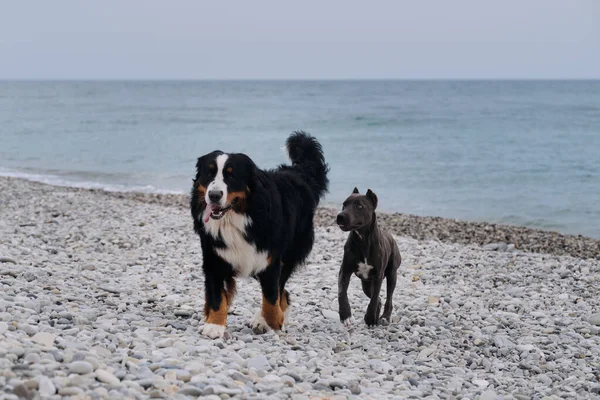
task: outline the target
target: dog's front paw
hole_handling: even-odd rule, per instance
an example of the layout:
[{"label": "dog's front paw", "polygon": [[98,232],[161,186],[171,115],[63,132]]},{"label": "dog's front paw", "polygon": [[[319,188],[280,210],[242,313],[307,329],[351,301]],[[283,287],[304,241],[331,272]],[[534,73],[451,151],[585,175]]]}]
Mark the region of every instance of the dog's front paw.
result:
[{"label": "dog's front paw", "polygon": [[364,320],[367,326],[370,327],[376,326],[378,323],[378,319],[376,314],[367,312],[365,315]]},{"label": "dog's front paw", "polygon": [[352,316],[349,317],[341,321],[345,328],[347,328],[347,329],[353,326],[354,324],[354,320]]},{"label": "dog's front paw", "polygon": [[388,318],[384,317],[381,317],[379,320],[379,325],[386,326],[388,326],[390,322],[389,322]]},{"label": "dog's front paw", "polygon": [[262,315],[261,311],[258,311],[251,320],[250,325],[252,329],[255,334],[263,334],[267,332],[270,328],[266,321]]},{"label": "dog's front paw", "polygon": [[208,323],[202,327],[201,334],[206,336],[212,339],[221,338],[223,338],[225,333],[225,327],[224,325],[220,325]]}]

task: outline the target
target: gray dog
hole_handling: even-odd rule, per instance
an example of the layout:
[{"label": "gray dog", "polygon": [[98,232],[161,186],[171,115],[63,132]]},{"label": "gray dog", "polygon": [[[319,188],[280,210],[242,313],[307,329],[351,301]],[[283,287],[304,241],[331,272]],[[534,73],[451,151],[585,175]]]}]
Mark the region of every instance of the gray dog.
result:
[{"label": "gray dog", "polygon": [[[397,245],[391,234],[378,229],[375,211],[378,201],[377,196],[369,189],[365,195],[361,195],[356,187],[352,194],[344,201],[342,210],[337,217],[337,224],[343,232],[351,231],[345,244],[343,261],[338,276],[338,295],[340,319],[345,326],[349,326],[352,320],[347,291],[352,273],[356,274],[361,280],[363,292],[371,299],[364,318],[366,325],[371,326],[389,323],[393,307],[392,300],[397,278],[397,271],[401,263],[401,256]],[[379,296],[384,277],[387,283],[387,297],[382,317],[379,319],[381,304]]]}]

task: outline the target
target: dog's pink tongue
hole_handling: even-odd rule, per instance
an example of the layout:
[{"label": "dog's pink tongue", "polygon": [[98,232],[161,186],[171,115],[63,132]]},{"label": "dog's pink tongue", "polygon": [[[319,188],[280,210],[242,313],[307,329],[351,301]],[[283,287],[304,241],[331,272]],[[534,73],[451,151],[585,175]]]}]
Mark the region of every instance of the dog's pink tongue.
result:
[{"label": "dog's pink tongue", "polygon": [[209,221],[211,213],[212,213],[213,207],[212,205],[208,204],[207,204],[205,212],[204,223],[206,223]]}]

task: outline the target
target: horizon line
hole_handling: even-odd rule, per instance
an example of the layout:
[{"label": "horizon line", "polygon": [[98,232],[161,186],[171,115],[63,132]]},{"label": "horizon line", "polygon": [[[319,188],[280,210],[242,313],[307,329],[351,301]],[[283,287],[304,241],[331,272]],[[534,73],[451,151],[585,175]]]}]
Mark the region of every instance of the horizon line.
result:
[{"label": "horizon line", "polygon": [[121,78],[0,78],[0,82],[103,82],[144,81],[185,82],[230,82],[234,81],[245,82],[279,82],[288,81],[308,82],[331,81],[401,81],[408,82],[412,81],[416,82],[431,81],[599,81],[600,77],[570,78],[559,77],[545,78],[455,78],[352,78],[130,78],[125,77]]}]

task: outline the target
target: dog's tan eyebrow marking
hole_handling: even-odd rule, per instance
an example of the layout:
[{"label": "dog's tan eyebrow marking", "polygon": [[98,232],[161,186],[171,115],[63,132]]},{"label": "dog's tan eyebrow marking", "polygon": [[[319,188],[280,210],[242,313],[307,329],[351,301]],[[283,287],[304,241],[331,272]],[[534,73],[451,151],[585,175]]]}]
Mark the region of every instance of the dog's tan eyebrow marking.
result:
[{"label": "dog's tan eyebrow marking", "polygon": [[214,163],[211,163],[209,166],[210,169],[215,169],[216,167]]},{"label": "dog's tan eyebrow marking", "polygon": [[225,170],[229,173],[232,173],[232,167],[229,167]]}]

